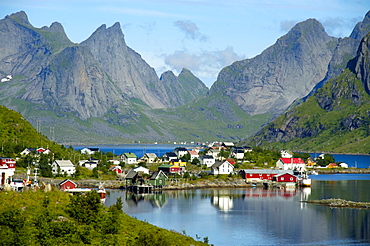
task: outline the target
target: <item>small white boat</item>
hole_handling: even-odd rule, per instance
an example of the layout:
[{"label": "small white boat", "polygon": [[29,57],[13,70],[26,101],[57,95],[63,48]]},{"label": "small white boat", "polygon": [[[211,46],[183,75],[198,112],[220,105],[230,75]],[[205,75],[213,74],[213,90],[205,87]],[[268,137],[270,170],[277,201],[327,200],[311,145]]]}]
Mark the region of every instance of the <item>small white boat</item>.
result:
[{"label": "small white boat", "polygon": [[100,198],[102,203],[104,203],[106,199],[106,191],[102,183],[100,183],[97,193],[99,194]]},{"label": "small white boat", "polygon": [[302,174],[298,180],[298,184],[301,186],[306,187],[310,187],[311,185],[311,180],[308,176],[308,175],[304,173],[305,174]]}]

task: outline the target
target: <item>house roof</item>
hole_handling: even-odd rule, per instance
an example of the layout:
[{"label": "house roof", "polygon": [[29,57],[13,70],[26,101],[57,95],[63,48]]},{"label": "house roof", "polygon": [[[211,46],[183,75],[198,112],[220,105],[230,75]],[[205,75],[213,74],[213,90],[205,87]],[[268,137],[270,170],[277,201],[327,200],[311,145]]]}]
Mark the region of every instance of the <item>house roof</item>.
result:
[{"label": "house roof", "polygon": [[74,167],[73,163],[69,160],[57,160],[53,161],[59,166],[62,167]]},{"label": "house roof", "polygon": [[198,152],[197,152],[194,150],[190,150],[187,152],[191,155],[199,155]]},{"label": "house roof", "polygon": [[124,157],[125,156],[128,158],[137,158],[137,157],[134,153],[128,152],[130,153],[124,153]]},{"label": "house roof", "polygon": [[154,153],[146,153],[145,155],[149,158],[155,158],[158,156]]},{"label": "house roof", "polygon": [[176,157],[177,159],[177,155],[173,152],[166,152],[164,156],[171,157]]},{"label": "house roof", "polygon": [[140,171],[149,171],[149,169],[145,167],[141,166],[139,166],[133,169],[133,170],[137,172]]},{"label": "house roof", "polygon": [[59,184],[60,186],[64,184],[69,181],[69,182],[73,183],[77,188],[77,184],[71,180],[70,179],[66,179],[64,180],[60,183]]},{"label": "house roof", "polygon": [[285,164],[305,164],[305,162],[300,158],[280,158],[281,161]]},{"label": "house roof", "polygon": [[210,155],[203,155],[199,157],[202,159],[214,159],[214,157]]},{"label": "house roof", "polygon": [[293,174],[293,170],[286,170],[270,169],[244,169],[240,171],[242,171],[246,173],[257,174],[275,174],[288,173]]},{"label": "house roof", "polygon": [[151,175],[150,179],[152,179],[150,180],[157,179],[157,178],[162,172],[162,175],[164,175],[166,179],[167,177],[163,171],[161,170],[160,170],[155,172]]},{"label": "house roof", "polygon": [[137,172],[133,170],[130,170],[125,177],[127,179],[133,179],[137,174]]},{"label": "house roof", "polygon": [[210,167],[214,168],[218,168],[219,167],[226,162],[228,163],[226,164],[233,166],[227,161],[216,161],[215,164],[214,164]]},{"label": "house roof", "polygon": [[296,178],[298,178],[298,177],[288,172],[285,172],[281,173],[275,176],[276,178],[284,175],[287,174]]},{"label": "house roof", "polygon": [[226,146],[234,146],[234,143],[232,142],[223,142],[223,145]]}]

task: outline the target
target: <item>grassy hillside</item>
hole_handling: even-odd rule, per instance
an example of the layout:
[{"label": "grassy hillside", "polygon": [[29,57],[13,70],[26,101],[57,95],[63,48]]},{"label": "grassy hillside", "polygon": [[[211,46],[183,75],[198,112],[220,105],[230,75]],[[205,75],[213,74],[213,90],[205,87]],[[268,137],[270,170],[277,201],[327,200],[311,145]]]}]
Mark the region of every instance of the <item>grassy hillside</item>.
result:
[{"label": "grassy hillside", "polygon": [[122,202],[119,200],[109,208],[102,205],[99,197],[96,192],[89,193],[85,196],[71,196],[67,193],[59,191],[46,192],[40,191],[18,192],[0,192],[0,236],[2,239],[0,245],[87,245],[85,244],[94,245],[159,245],[165,246],[174,245],[208,245],[176,232],[172,232],[135,219],[122,212]]},{"label": "grassy hillside", "polygon": [[370,147],[369,143],[370,139],[370,96],[367,94],[361,81],[356,78],[354,74],[347,70],[338,77],[328,83],[312,96],[307,99],[307,101],[285,113],[266,126],[254,136],[245,142],[255,145],[285,149],[313,151],[323,151],[343,153],[370,153]]},{"label": "grassy hillside", "polygon": [[[85,121],[80,119],[72,113],[58,112],[43,109],[42,106],[14,98],[10,99],[4,96],[0,103],[8,100],[12,100],[12,105],[16,105],[18,111],[37,129],[37,125],[42,134],[57,142],[67,144],[108,144],[131,143],[135,141],[147,142],[188,141],[200,142],[205,141],[239,141],[257,131],[272,116],[268,115],[258,115],[251,117],[232,102],[228,97],[215,94],[211,96],[205,96],[182,107],[167,109],[152,109],[138,99],[131,99],[129,104],[118,112],[114,108],[102,118],[91,118]],[[54,135],[49,131],[54,128]]]},{"label": "grassy hillside", "polygon": [[55,142],[51,141],[45,136],[36,131],[34,127],[18,113],[12,110],[0,105],[0,134],[1,152],[1,156],[15,157],[20,155],[18,154],[26,148],[37,148],[41,147],[46,148],[50,148],[54,153],[54,158],[68,158],[70,153],[74,151],[61,145],[60,145]]}]

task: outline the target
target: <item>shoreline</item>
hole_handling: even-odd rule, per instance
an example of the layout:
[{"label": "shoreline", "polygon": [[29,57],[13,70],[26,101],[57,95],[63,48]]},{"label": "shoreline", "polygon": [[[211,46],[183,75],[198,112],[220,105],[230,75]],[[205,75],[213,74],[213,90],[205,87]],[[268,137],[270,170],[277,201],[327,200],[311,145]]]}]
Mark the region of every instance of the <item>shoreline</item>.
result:
[{"label": "shoreline", "polygon": [[324,206],[342,208],[349,208],[366,209],[370,209],[370,202],[359,202],[349,201],[342,199],[338,199],[333,198],[329,199],[315,200],[306,201],[302,201],[300,202],[311,203]]}]

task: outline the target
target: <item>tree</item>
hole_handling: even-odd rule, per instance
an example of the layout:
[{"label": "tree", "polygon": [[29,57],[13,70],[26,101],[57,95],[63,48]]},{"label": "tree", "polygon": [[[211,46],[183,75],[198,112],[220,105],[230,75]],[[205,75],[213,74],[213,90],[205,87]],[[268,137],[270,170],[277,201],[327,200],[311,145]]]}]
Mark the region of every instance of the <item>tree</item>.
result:
[{"label": "tree", "polygon": [[218,156],[226,159],[227,158],[230,156],[230,150],[221,149],[220,154],[219,152]]},{"label": "tree", "polygon": [[191,164],[196,165],[200,164],[200,160],[198,158],[194,158],[191,163]]},{"label": "tree", "polygon": [[52,170],[52,168],[50,164],[50,156],[48,155],[41,154],[40,156],[39,163],[40,175],[43,177],[53,177]]},{"label": "tree", "polygon": [[335,161],[335,157],[334,159],[333,155],[329,154],[325,154],[324,157],[325,158],[318,158],[317,161],[317,165],[322,166],[326,166],[331,163],[334,163]]},{"label": "tree", "polygon": [[102,206],[100,198],[97,192],[95,191],[90,191],[92,192],[87,192],[86,195],[74,196],[71,197],[71,202],[69,205],[68,210],[69,214],[79,222],[81,223],[90,224],[97,221],[99,217],[99,214],[102,209]]}]

